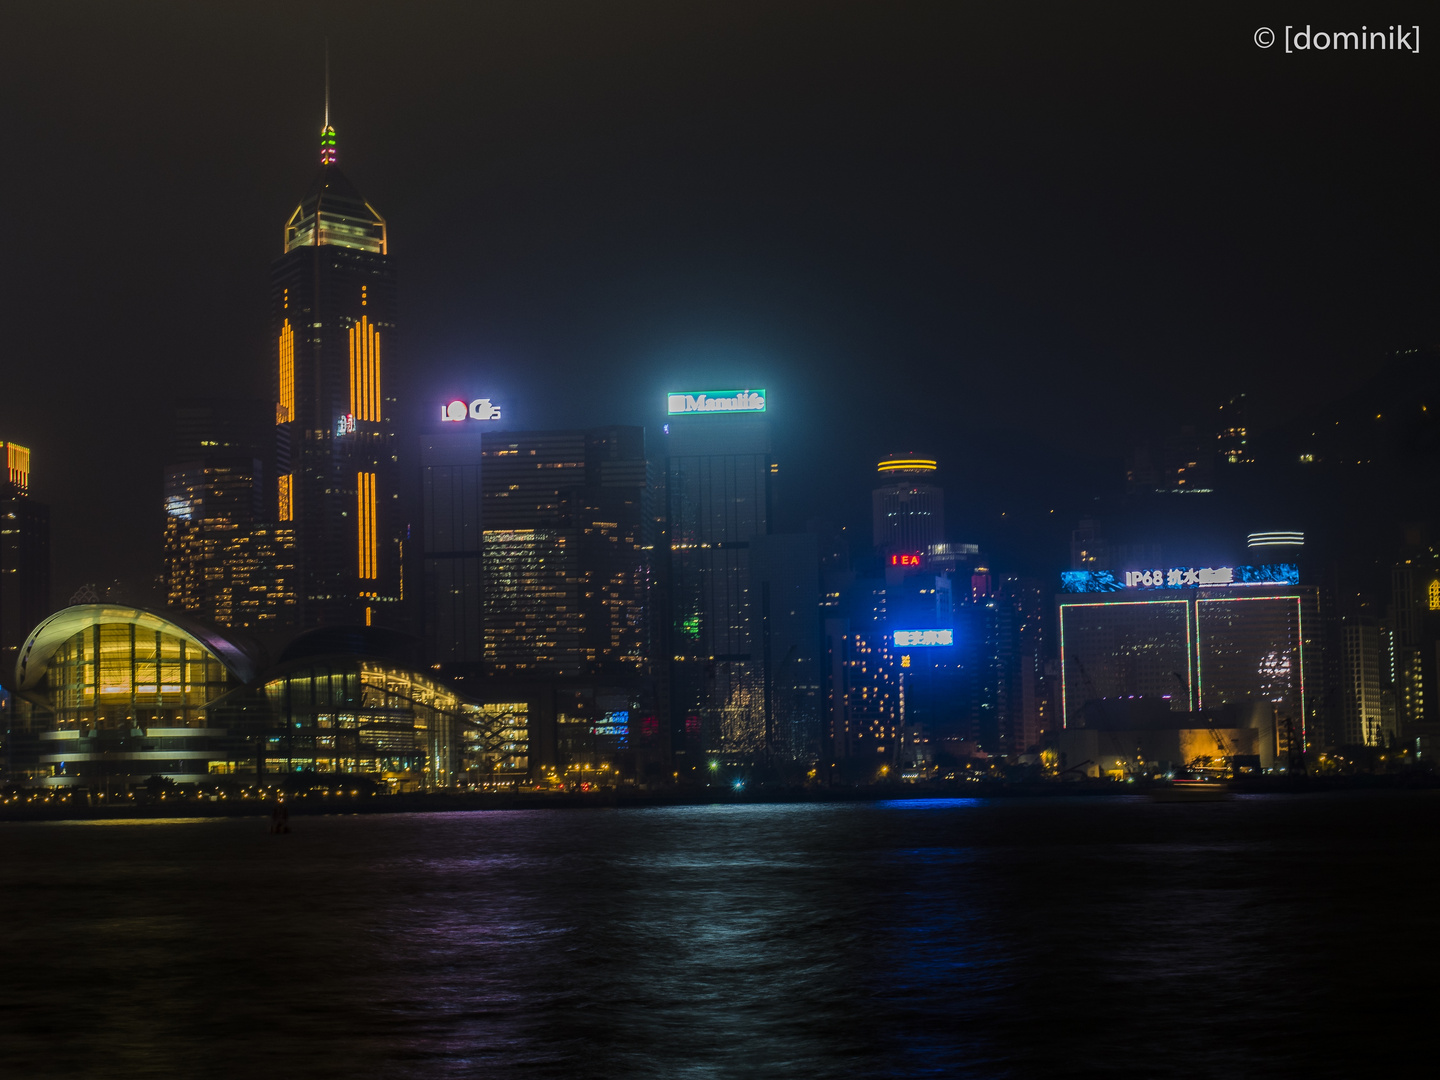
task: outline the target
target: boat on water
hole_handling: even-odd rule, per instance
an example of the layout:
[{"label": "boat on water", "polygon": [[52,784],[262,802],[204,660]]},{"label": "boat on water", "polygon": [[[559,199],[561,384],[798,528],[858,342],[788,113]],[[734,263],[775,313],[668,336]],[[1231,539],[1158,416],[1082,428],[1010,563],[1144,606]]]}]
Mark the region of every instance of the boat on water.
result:
[{"label": "boat on water", "polygon": [[1149,793],[1151,800],[1157,802],[1204,802],[1225,801],[1233,798],[1234,794],[1227,782],[1214,780],[1186,780],[1178,779],[1152,789]]}]

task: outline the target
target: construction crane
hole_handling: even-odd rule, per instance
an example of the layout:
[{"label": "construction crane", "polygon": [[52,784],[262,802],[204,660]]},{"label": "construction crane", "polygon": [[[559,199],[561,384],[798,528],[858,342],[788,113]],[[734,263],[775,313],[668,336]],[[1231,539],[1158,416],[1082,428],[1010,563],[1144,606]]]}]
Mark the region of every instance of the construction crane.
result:
[{"label": "construction crane", "polygon": [[[1224,768],[1233,774],[1233,762],[1234,754],[1232,749],[1215,724],[1213,718],[1208,714],[1200,713],[1215,744],[1220,753],[1220,759],[1224,764]],[[1185,691],[1188,703],[1190,695],[1190,685],[1180,673],[1172,671],[1173,675]],[[1190,769],[1203,768],[1200,763],[1209,760],[1204,754],[1187,764]]]}]

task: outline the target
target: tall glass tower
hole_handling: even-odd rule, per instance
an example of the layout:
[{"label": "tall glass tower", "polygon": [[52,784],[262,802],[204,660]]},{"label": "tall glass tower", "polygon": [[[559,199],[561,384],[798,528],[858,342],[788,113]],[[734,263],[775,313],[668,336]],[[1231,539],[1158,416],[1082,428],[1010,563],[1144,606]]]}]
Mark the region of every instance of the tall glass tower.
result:
[{"label": "tall glass tower", "polygon": [[294,527],[298,573],[298,623],[305,627],[340,623],[395,624],[405,592],[402,567],[406,524],[398,492],[392,380],[396,326],[396,283],[385,221],[337,168],[336,133],[328,122],[328,100],[321,136],[319,175],[284,225],[284,254],[273,264],[271,273],[277,439],[277,516]]}]

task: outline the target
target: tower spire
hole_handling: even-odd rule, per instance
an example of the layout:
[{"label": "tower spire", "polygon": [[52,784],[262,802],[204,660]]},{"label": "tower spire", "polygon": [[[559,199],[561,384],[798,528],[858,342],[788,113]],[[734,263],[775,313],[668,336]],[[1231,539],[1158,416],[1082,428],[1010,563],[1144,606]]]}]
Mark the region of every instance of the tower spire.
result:
[{"label": "tower spire", "polygon": [[324,104],[324,123],[322,129],[320,158],[322,166],[336,165],[336,139],[335,132],[329,121],[330,83],[328,40],[328,36],[325,40],[324,56],[325,87]]}]

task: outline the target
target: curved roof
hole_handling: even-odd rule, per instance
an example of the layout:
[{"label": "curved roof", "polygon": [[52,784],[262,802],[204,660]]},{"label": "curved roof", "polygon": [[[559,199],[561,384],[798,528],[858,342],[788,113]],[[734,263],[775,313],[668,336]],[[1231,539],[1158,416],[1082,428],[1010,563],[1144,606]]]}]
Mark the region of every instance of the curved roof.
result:
[{"label": "curved roof", "polygon": [[100,624],[131,624],[166,633],[189,641],[214,654],[231,674],[243,682],[253,682],[263,666],[263,655],[258,647],[238,640],[186,616],[174,612],[161,613],[133,606],[108,604],[81,604],[64,608],[45,619],[33,630],[19,650],[15,672],[17,689],[36,688],[44,677],[50,660],[61,644],[82,630]]},{"label": "curved roof", "polygon": [[336,625],[322,627],[302,633],[290,641],[280,653],[277,663],[281,667],[297,661],[327,657],[342,657],[378,660],[419,671],[419,641],[410,635],[381,627],[357,625]]}]

